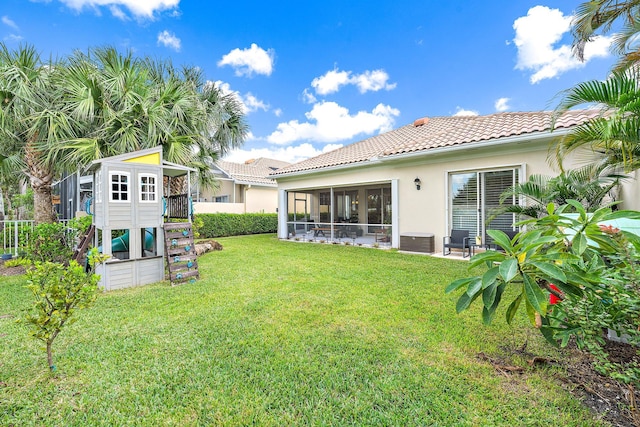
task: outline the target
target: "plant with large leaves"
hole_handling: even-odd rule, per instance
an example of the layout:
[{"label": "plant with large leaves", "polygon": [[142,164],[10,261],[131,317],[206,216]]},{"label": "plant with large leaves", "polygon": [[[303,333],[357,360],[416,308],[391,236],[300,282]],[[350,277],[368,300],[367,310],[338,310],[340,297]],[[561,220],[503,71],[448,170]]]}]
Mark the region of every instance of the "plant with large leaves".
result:
[{"label": "plant with large leaves", "polygon": [[232,94],[224,95],[218,87],[205,81],[201,70],[195,67],[177,70],[170,62],[136,58],[130,52],[123,55],[112,47],[94,49],[87,53],[77,52],[71,57],[62,74],[63,97],[78,128],[77,137],[57,146],[51,154],[74,164],[87,165],[91,160],[161,145],[166,160],[196,168],[202,184],[212,184],[211,164],[215,159],[242,144],[248,131],[240,101]]},{"label": "plant with large leaves", "polygon": [[26,176],[34,192],[34,214],[36,222],[50,222],[54,219],[51,191],[51,187],[59,164],[47,155],[47,148],[55,145],[59,141],[67,139],[72,133],[65,110],[60,102],[60,91],[54,82],[60,69],[56,62],[44,63],[35,49],[28,45],[13,51],[8,49],[5,44],[0,44],[0,123],[0,150],[4,155],[3,164],[9,169],[4,169],[3,173]]},{"label": "plant with large leaves", "polygon": [[[561,297],[565,294],[581,295],[585,292],[595,292],[603,280],[604,269],[600,252],[604,250],[609,253],[616,250],[617,246],[611,235],[603,231],[597,223],[622,218],[640,219],[640,211],[613,211],[607,206],[588,214],[578,201],[568,200],[566,205],[557,208],[549,203],[547,216],[523,221],[518,225],[527,226],[526,231],[522,231],[511,240],[501,231],[491,229],[488,233],[503,252],[491,250],[475,255],[471,260],[470,268],[485,264],[489,267],[483,275],[459,279],[451,283],[446,290],[447,294],[465,287],[465,292],[459,297],[456,307],[458,313],[465,310],[477,299],[481,297],[483,305],[483,321],[488,324],[492,321],[507,286],[512,285],[517,287],[516,298],[510,303],[506,313],[506,319],[510,324],[518,310],[523,304],[532,322],[538,326],[547,321],[549,294]],[[555,285],[559,290],[552,289],[551,284]],[[567,214],[570,209],[577,213]]]},{"label": "plant with large leaves", "polygon": [[613,37],[613,51],[621,58],[615,68],[619,70],[628,69],[640,60],[640,50],[636,42],[638,36],[640,32],[640,0],[592,0],[581,3],[576,10],[576,15],[572,22],[571,30],[574,38],[573,47],[574,53],[580,60],[584,60],[585,46],[597,36],[609,33],[617,22],[622,28],[617,29]]},{"label": "plant with large leaves", "polygon": [[570,133],[563,138],[557,146],[556,153],[559,162],[570,153],[583,148],[590,148],[593,156],[588,160],[592,163],[598,163],[604,168],[623,168],[626,173],[640,168],[640,71],[634,69],[623,72],[615,72],[604,81],[595,80],[581,83],[564,92],[556,109],[557,116],[570,109],[583,104],[590,104],[601,110],[601,114],[597,117],[573,128]]},{"label": "plant with large leaves", "polygon": [[508,188],[500,195],[500,204],[507,200],[511,200],[515,197],[524,198],[525,203],[504,205],[492,213],[493,217],[505,213],[514,213],[521,217],[539,218],[547,214],[547,207],[550,202],[558,206],[565,205],[569,199],[578,200],[588,212],[598,209],[610,201],[609,197],[625,176],[611,173],[603,173],[601,165],[593,164],[580,169],[565,171],[555,177],[535,174],[530,176],[528,180]]}]

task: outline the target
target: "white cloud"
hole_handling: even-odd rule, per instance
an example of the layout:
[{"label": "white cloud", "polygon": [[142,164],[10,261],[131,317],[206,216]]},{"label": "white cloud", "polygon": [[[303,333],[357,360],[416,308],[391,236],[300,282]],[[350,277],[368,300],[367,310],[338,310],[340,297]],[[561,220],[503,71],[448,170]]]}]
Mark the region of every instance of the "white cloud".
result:
[{"label": "white cloud", "polygon": [[172,33],[166,30],[164,30],[158,34],[157,41],[158,45],[162,45],[170,48],[176,51],[180,51],[181,47],[181,40]]},{"label": "white cloud", "polygon": [[14,34],[11,34],[3,38],[3,40],[10,43],[13,42],[19,42],[24,39],[23,38],[22,36]]},{"label": "white cloud", "polygon": [[453,114],[454,117],[467,116],[478,116],[479,114],[477,111],[464,109],[458,106],[457,108],[456,106],[456,113]]},{"label": "white cloud", "polygon": [[317,95],[325,95],[337,92],[344,86],[351,84],[357,86],[361,94],[368,91],[391,90],[396,87],[396,83],[388,83],[389,76],[385,71],[381,69],[369,71],[368,70],[360,74],[354,74],[350,71],[341,71],[335,69],[329,71],[322,76],[314,78],[311,84]]},{"label": "white cloud", "polygon": [[295,163],[324,153],[342,147],[342,144],[327,144],[322,149],[318,149],[309,143],[303,143],[297,146],[277,147],[255,148],[249,150],[239,149],[233,151],[226,156],[223,160],[239,163],[243,163],[247,160],[263,157],[281,160],[291,163]]},{"label": "white cloud", "polygon": [[300,123],[297,119],[278,125],[276,130],[266,139],[270,142],[276,144],[289,144],[296,141],[307,140],[327,143],[351,139],[357,135],[362,134],[370,135],[391,130],[395,122],[394,118],[400,114],[399,110],[379,103],[371,112],[360,111],[353,115],[350,114],[348,109],[333,102],[321,102],[314,105],[311,111],[305,114],[308,121]]},{"label": "white cloud", "polygon": [[570,44],[557,45],[562,39],[563,35],[569,32],[573,16],[566,16],[558,9],[551,9],[545,6],[535,6],[529,10],[526,16],[515,19],[513,26],[515,33],[514,42],[518,50],[517,57],[516,69],[533,71],[529,82],[536,83],[544,79],[556,77],[569,70],[583,67],[590,59],[608,56],[608,50],[613,38],[600,36],[595,38],[593,42],[588,43],[585,49],[585,63],[581,62],[572,56]]},{"label": "white cloud", "polygon": [[254,73],[269,76],[273,71],[274,52],[272,49],[266,50],[261,48],[252,42],[250,49],[242,49],[237,48],[232,50],[221,59],[217,64],[220,67],[228,65],[235,69],[236,76],[252,76]]},{"label": "white cloud", "polygon": [[109,9],[113,16],[123,21],[129,20],[128,19],[128,17],[120,7],[115,5],[113,5],[109,7]]},{"label": "white cloud", "polygon": [[317,94],[324,95],[337,92],[340,88],[342,86],[349,84],[351,72],[334,70],[329,71],[322,76],[314,78],[311,84]]},{"label": "white cloud", "polygon": [[248,112],[254,112],[260,109],[260,110],[267,111],[269,108],[269,106],[249,92],[242,97],[242,102],[243,101],[246,107]]},{"label": "white cloud", "polygon": [[221,90],[224,95],[230,95],[235,96],[240,103],[244,114],[251,113],[260,110],[267,111],[270,109],[270,105],[259,99],[250,92],[244,95],[241,94],[237,91],[232,90],[229,83],[224,82],[220,81],[212,82],[209,81],[208,84],[213,84]]},{"label": "white cloud", "polygon": [[309,104],[313,104],[317,102],[317,98],[310,92],[308,88],[305,88],[302,94],[302,98],[305,103]]},{"label": "white cloud", "polygon": [[508,104],[511,98],[503,97],[495,101],[495,102],[494,106],[496,111],[501,112],[507,111],[511,108]]},{"label": "white cloud", "polygon": [[[97,9],[102,6],[110,7],[113,14],[113,7],[121,6],[129,10],[135,17],[142,18],[152,19],[155,13],[161,11],[174,9],[178,7],[180,0],[59,0],[64,4],[71,8],[79,11],[86,7]],[[116,13],[114,16],[119,17]]]},{"label": "white cloud", "polygon": [[276,117],[280,117],[281,116],[283,112],[282,109],[278,108],[276,108],[273,112]]},{"label": "white cloud", "polygon": [[5,15],[6,16],[2,16],[1,20],[3,24],[17,31],[19,31],[19,28],[16,23],[7,16]]}]

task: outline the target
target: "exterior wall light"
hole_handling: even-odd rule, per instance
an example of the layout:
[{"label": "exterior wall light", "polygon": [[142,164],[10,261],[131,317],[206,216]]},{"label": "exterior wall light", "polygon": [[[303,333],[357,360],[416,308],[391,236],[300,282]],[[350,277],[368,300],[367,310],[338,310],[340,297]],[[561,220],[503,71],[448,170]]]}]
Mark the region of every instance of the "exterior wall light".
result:
[{"label": "exterior wall light", "polygon": [[421,189],[421,182],[420,178],[416,177],[414,181],[415,186],[416,184],[416,189],[419,190]]}]

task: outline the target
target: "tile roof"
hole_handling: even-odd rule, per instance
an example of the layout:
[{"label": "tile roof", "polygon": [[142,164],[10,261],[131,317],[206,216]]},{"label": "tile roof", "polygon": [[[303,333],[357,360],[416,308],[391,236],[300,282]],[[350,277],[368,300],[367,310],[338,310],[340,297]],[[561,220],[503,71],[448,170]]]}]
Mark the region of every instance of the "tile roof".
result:
[{"label": "tile roof", "polygon": [[220,160],[216,162],[216,166],[230,177],[236,181],[259,185],[267,185],[276,186],[276,181],[268,176],[277,169],[290,165],[289,163],[273,159],[263,158],[259,158],[255,160],[242,163],[236,163]]},{"label": "tile roof", "polygon": [[[553,112],[515,112],[499,113],[483,116],[458,116],[423,118],[399,128],[349,145],[274,171],[271,175],[276,177],[283,174],[314,170],[336,166],[361,163],[377,158],[383,158],[406,153],[428,152],[433,149],[457,146],[528,134],[543,133],[550,131]],[[600,113],[594,110],[567,111],[556,120],[555,129],[565,129],[580,124]]]}]

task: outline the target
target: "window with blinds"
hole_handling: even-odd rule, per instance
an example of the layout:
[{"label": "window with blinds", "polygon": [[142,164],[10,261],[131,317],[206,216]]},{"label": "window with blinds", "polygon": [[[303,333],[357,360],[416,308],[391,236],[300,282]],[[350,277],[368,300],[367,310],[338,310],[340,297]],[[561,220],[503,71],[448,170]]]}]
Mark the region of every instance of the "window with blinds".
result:
[{"label": "window with blinds", "polygon": [[[450,188],[450,195],[451,229],[457,229],[468,230],[470,236],[484,236],[487,229],[513,230],[513,225],[516,219],[512,213],[495,216],[496,210],[501,207],[500,202],[501,193],[518,182],[518,169],[513,168],[504,170],[455,173],[450,174],[449,184]],[[504,203],[518,204],[517,197]]]}]

